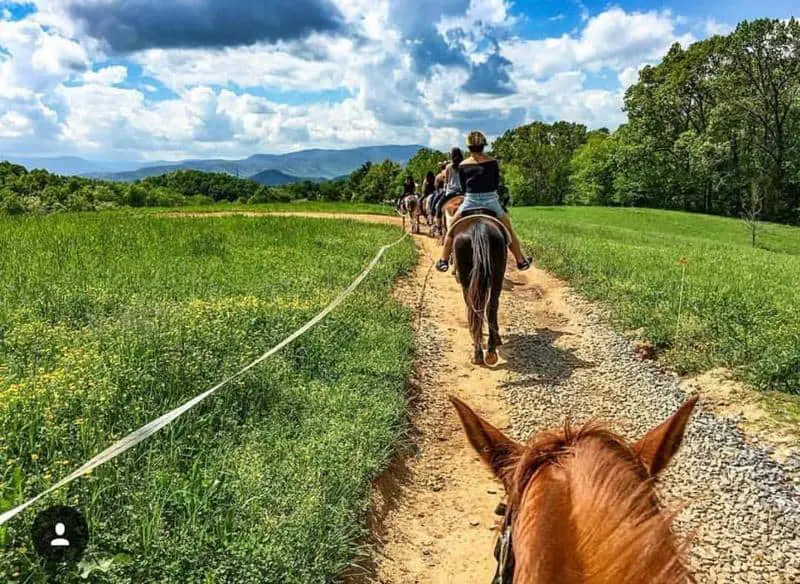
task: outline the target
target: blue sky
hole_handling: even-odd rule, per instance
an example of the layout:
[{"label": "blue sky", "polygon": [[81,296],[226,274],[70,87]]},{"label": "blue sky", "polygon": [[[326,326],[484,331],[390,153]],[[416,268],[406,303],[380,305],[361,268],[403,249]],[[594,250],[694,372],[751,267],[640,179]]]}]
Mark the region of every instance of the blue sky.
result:
[{"label": "blue sky", "polygon": [[240,0],[41,0],[24,3],[0,1],[0,155],[74,155],[111,160],[150,160],[189,157],[233,157],[314,147],[347,147],[388,143],[421,143],[444,149],[463,141],[464,132],[477,127],[494,136],[513,126],[538,119],[579,121],[591,127],[615,127],[623,121],[622,96],[642,65],[656,63],[673,42],[685,44],[731,30],[739,20],[761,17],[788,18],[794,11],[788,0],[690,2],[549,0],[278,0],[245,2]]}]

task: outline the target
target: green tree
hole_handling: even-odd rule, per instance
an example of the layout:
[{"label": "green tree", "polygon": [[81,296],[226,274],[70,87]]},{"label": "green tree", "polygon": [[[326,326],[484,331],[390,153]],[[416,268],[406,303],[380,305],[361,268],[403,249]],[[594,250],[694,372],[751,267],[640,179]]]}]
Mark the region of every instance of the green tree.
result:
[{"label": "green tree", "polygon": [[553,124],[535,122],[506,132],[493,145],[492,153],[500,159],[504,174],[504,180],[510,192],[511,198],[515,204],[563,204],[569,192],[570,161],[574,153],[586,140],[587,131],[585,125],[566,122],[557,122]]},{"label": "green tree", "polygon": [[606,132],[593,132],[587,137],[587,142],[576,151],[570,163],[571,173],[569,179],[572,188],[566,202],[587,205],[610,205],[615,203],[615,177],[617,173],[617,166],[616,151],[617,145],[616,138],[611,136]]},{"label": "green tree", "polygon": [[393,188],[401,171],[401,166],[391,160],[387,160],[379,164],[372,164],[363,178],[360,182],[358,190],[353,199],[356,201],[378,203],[393,197]]},{"label": "green tree", "polygon": [[421,182],[426,173],[430,171],[434,172],[434,174],[438,174],[440,163],[448,161],[448,155],[442,152],[428,148],[421,148],[408,162],[404,169],[405,172],[410,173],[417,183]]}]

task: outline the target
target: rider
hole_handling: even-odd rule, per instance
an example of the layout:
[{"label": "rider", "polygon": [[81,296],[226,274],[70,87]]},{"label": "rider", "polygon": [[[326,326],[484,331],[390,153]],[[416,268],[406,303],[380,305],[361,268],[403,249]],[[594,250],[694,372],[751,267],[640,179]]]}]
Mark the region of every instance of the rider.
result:
[{"label": "rider", "polygon": [[[497,191],[500,184],[499,164],[496,160],[484,154],[484,150],[487,144],[486,136],[477,130],[468,134],[467,143],[471,156],[462,162],[458,168],[459,180],[465,191],[465,198],[454,218],[458,221],[462,212],[472,209],[486,209],[493,212],[506,227],[511,237],[510,249],[515,258],[518,270],[526,270],[530,268],[531,259],[524,256],[522,252],[520,243],[514,231],[508,215],[500,204]],[[446,272],[449,267],[449,259],[452,252],[453,240],[452,234],[448,233],[445,240],[441,258],[437,261],[436,266],[439,271]]]},{"label": "rider", "polygon": [[424,210],[424,203],[425,199],[433,195],[435,191],[435,176],[432,171],[428,171],[423,181],[422,186],[422,194],[420,200],[420,208]]},{"label": "rider", "polygon": [[404,182],[403,186],[403,190],[401,195],[397,201],[395,207],[399,209],[400,208],[400,204],[405,197],[411,195],[415,195],[416,184],[412,176],[408,174]]},{"label": "rider", "polygon": [[463,194],[463,189],[460,181],[459,172],[460,165],[463,160],[463,154],[459,147],[455,147],[451,150],[450,157],[451,163],[446,166],[442,174],[444,185],[443,193],[436,203],[435,213],[438,218],[441,218],[442,209],[445,203],[452,198]]}]

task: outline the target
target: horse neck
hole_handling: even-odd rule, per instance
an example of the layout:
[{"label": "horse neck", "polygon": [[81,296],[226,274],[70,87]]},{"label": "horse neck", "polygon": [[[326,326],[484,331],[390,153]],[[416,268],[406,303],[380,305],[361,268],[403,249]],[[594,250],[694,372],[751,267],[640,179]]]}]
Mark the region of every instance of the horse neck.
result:
[{"label": "horse neck", "polygon": [[623,582],[630,584],[670,584],[692,582],[670,525],[671,517],[662,514],[652,485],[635,459],[623,451],[624,447],[611,445],[598,437],[576,445],[558,463],[541,468],[530,481],[522,496],[514,529],[514,548],[516,559],[515,583],[528,584],[555,582],[566,584],[613,584]]}]

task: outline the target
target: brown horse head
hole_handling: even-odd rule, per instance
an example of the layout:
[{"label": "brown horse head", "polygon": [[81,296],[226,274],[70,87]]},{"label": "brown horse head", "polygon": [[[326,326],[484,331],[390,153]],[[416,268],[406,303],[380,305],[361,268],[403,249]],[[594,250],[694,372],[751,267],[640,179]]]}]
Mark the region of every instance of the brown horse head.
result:
[{"label": "brown horse head", "polygon": [[686,426],[697,401],[694,395],[674,414],[633,445],[599,424],[590,423],[578,428],[566,423],[563,428],[538,433],[526,445],[510,439],[457,398],[451,397],[471,444],[505,486],[508,505],[506,523],[513,551],[513,564],[507,578],[501,581],[517,584],[561,583],[566,584],[666,584],[694,582],[684,557],[684,543],[673,534],[671,527],[672,516],[663,512],[654,487],[654,479],[667,465],[680,446]]}]

